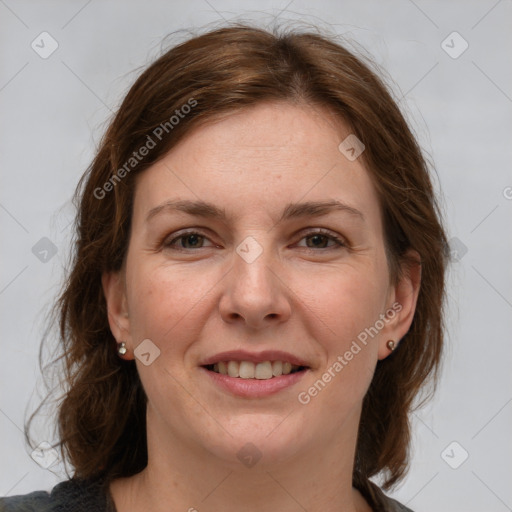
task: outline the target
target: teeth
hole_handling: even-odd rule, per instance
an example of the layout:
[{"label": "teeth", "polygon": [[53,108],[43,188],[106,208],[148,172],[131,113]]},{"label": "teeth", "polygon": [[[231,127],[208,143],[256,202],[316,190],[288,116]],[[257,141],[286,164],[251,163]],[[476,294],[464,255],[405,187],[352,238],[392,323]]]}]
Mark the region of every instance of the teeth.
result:
[{"label": "teeth", "polygon": [[233,361],[229,361],[227,365],[227,372],[230,377],[239,377],[239,365],[237,362]]},{"label": "teeth", "polygon": [[249,361],[229,361],[225,362],[221,361],[213,365],[213,371],[225,375],[236,378],[251,379],[266,380],[283,375],[286,375],[299,368],[299,365],[293,365],[289,362],[275,361],[266,361],[255,364]]},{"label": "teeth", "polygon": [[218,364],[218,369],[216,370],[214,364],[214,371],[217,371],[222,374],[227,375],[228,373],[226,364],[224,362],[220,361]]},{"label": "teeth", "polygon": [[[258,364],[254,366],[255,370],[254,371],[254,377],[257,379],[264,380],[272,378],[273,374],[272,365],[270,361],[266,361]],[[242,362],[241,367],[242,367],[243,363]]]},{"label": "teeth", "polygon": [[255,376],[255,366],[253,363],[249,362],[242,361],[239,365],[239,377],[245,379],[253,379]]}]

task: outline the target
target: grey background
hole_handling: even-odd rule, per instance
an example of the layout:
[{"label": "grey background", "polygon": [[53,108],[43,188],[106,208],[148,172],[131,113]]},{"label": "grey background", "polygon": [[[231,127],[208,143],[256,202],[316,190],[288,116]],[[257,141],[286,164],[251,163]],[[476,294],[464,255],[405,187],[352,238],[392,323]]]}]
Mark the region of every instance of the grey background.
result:
[{"label": "grey background", "polygon": [[[511,0],[453,1],[398,0],[390,1],[256,1],[194,0],[186,2],[98,1],[37,2],[0,0],[0,146],[1,164],[0,213],[2,260],[0,269],[1,345],[0,374],[0,440],[1,446],[0,495],[22,494],[38,489],[48,489],[65,478],[59,461],[46,470],[34,461],[24,443],[22,428],[27,412],[45,393],[38,367],[38,353],[47,307],[59,287],[68,255],[73,209],[69,201],[78,179],[89,163],[108,119],[137,75],[134,70],[158,56],[161,39],[171,31],[236,19],[267,23],[276,17],[283,22],[301,19],[338,32],[364,46],[394,79],[393,88],[423,147],[435,162],[449,234],[459,258],[449,272],[448,350],[436,399],[413,416],[414,433],[411,471],[402,485],[391,494],[418,512],[434,511],[498,512],[512,509],[510,426],[512,422],[511,352],[512,256],[511,229],[512,187],[510,140],[512,129],[512,69],[510,65],[512,4]],[[40,33],[46,30],[58,44],[57,50],[44,60],[31,46],[33,41],[42,48]],[[446,39],[455,30],[470,46],[455,59],[464,42],[456,35]],[[50,440],[51,433],[41,426],[39,441]],[[50,39],[45,39],[45,52],[50,48]]]}]

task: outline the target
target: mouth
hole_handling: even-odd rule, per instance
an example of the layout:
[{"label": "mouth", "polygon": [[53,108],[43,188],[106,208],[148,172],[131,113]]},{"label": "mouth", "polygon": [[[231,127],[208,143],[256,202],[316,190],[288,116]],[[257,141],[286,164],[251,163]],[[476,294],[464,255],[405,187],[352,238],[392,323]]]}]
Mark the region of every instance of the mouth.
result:
[{"label": "mouth", "polygon": [[203,374],[208,377],[208,381],[217,388],[233,396],[245,399],[260,399],[274,395],[298,385],[311,369],[309,366],[294,364],[288,361],[270,359],[266,360],[253,361],[225,360],[209,361],[199,367]]},{"label": "mouth", "polygon": [[244,350],[229,350],[205,357],[199,364],[200,369],[214,387],[233,396],[245,399],[259,399],[272,396],[298,385],[314,368],[308,363],[313,359],[303,358],[290,352],[280,350],[271,349],[258,352]]},{"label": "mouth", "polygon": [[202,367],[211,372],[228,376],[234,378],[252,380],[270,380],[279,377],[296,373],[304,372],[310,368],[308,366],[296,365],[286,361],[277,360],[273,361],[265,361],[257,363],[249,361],[239,361],[231,360],[229,361],[220,361],[216,363],[203,365]]}]

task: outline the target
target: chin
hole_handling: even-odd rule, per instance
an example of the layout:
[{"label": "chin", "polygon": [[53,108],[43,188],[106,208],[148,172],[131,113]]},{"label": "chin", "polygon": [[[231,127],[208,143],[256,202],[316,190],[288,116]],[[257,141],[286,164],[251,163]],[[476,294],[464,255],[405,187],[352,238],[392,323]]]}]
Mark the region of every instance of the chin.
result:
[{"label": "chin", "polygon": [[290,417],[286,419],[286,414],[260,414],[255,413],[245,415],[241,418],[233,419],[227,424],[223,425],[226,430],[221,429],[223,438],[216,440],[212,439],[204,440],[206,449],[216,457],[225,461],[232,466],[232,470],[239,471],[242,465],[248,468],[267,469],[283,463],[296,456],[299,452],[307,450],[310,442],[304,422],[298,423],[296,418]]}]

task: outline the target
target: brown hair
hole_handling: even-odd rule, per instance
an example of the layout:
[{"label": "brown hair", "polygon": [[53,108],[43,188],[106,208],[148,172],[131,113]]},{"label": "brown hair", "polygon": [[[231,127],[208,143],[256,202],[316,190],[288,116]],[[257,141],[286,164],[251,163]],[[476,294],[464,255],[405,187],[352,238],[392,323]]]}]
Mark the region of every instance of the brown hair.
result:
[{"label": "brown hair", "polygon": [[[58,315],[67,389],[59,408],[58,425],[62,457],[74,465],[76,478],[91,478],[101,473],[107,480],[140,472],[147,464],[145,413],[146,397],[133,361],[122,361],[115,352],[116,342],[110,330],[101,280],[102,273],[120,269],[127,251],[136,175],[158,161],[194,127],[263,101],[284,101],[324,106],[340,118],[366,146],[362,157],[380,197],[390,278],[397,281],[406,250],[413,247],[421,257],[422,282],[412,325],[395,354],[379,362],[363,404],[354,470],[354,483],[362,484],[383,470],[385,490],[400,480],[407,470],[410,435],[409,416],[419,392],[428,383],[435,384],[443,343],[444,274],[447,261],[446,238],[425,158],[391,94],[372,67],[336,41],[335,37],[310,32],[266,30],[238,24],[201,34],[170,49],[145,70],[130,89],[101,141],[96,157],[78,184],[74,199],[78,210],[72,268],[55,307]],[[156,144],[146,155],[133,162],[133,152],[148,144],[148,135]]]}]

